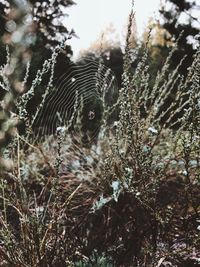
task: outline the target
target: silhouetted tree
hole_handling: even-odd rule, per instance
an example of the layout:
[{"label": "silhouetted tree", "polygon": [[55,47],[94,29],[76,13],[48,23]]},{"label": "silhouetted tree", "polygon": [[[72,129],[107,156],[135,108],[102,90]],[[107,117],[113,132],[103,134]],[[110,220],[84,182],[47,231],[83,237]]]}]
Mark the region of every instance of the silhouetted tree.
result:
[{"label": "silhouetted tree", "polygon": [[[28,60],[31,60],[28,84],[30,84],[34,78],[37,72],[42,66],[45,60],[49,58],[52,54],[52,49],[63,41],[65,45],[64,48],[59,56],[58,56],[55,68],[55,81],[65,72],[68,67],[72,53],[71,47],[67,43],[67,39],[71,38],[74,34],[74,30],[68,30],[68,28],[63,25],[63,17],[67,15],[64,11],[75,3],[71,0],[56,0],[52,1],[48,0],[28,0],[24,1],[18,0],[20,1],[4,1],[0,3],[0,21],[1,25],[0,30],[0,49],[1,55],[0,64],[5,63],[6,54],[5,51],[5,44],[9,45],[11,51],[16,49],[16,45],[24,49],[18,52],[16,57],[18,62],[18,69],[17,74],[18,78],[24,76],[25,66]],[[35,98],[29,103],[30,109],[34,108],[36,99],[40,99],[42,94],[45,89],[45,85],[48,79],[48,74],[42,82],[41,85],[37,90]]]},{"label": "silhouetted tree", "polygon": [[[15,95],[21,93],[14,85],[18,84],[14,81],[19,81],[23,79],[25,74],[27,61],[30,61],[30,65],[29,76],[27,82],[27,89],[30,88],[31,84],[35,77],[38,70],[41,69],[45,60],[50,58],[55,47],[63,42],[64,44],[62,51],[57,58],[55,67],[53,84],[55,84],[57,79],[67,71],[72,53],[71,47],[67,44],[67,40],[73,36],[74,32],[63,25],[63,17],[66,16],[65,10],[75,3],[71,0],[18,0],[6,1],[0,1],[0,54],[1,52],[0,63],[1,66],[6,63],[6,45],[8,45],[11,52],[15,58],[16,63],[14,69],[11,79],[12,83],[11,88]],[[31,117],[41,100],[49,79],[49,72],[43,78],[39,86],[36,87],[34,97],[29,102],[27,107]],[[2,99],[6,92],[0,86],[0,98]]]}]

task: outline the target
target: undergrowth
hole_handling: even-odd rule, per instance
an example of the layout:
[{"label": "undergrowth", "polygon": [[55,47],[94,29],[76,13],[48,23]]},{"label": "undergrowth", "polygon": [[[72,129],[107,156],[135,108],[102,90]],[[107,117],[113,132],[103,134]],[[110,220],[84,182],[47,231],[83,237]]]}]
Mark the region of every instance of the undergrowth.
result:
[{"label": "undergrowth", "polygon": [[[150,87],[150,77],[148,66],[148,44],[133,74],[131,51],[129,45],[133,15],[131,12],[124,58],[124,69],[122,77],[122,86],[119,91],[116,103],[110,107],[106,102],[106,83],[102,83],[105,88],[97,92],[102,102],[103,112],[100,129],[94,139],[88,134],[89,145],[83,144],[81,129],[81,119],[84,102],[76,91],[74,110],[70,118],[65,124],[61,122],[54,135],[39,138],[34,135],[32,126],[52,89],[52,84],[57,56],[63,45],[54,50],[52,58],[44,62],[43,69],[38,71],[30,89],[17,97],[13,95],[8,85],[9,77],[6,76],[5,68],[10,64],[9,53],[6,65],[1,67],[1,85],[8,92],[2,102],[0,140],[2,149],[1,172],[0,254],[1,266],[39,266],[43,267],[76,266],[200,266],[199,232],[200,228],[199,207],[200,201],[198,197],[200,191],[199,152],[200,138],[199,134],[200,90],[200,49],[196,52],[193,63],[188,72],[187,77],[182,77],[179,73],[179,68],[184,62],[184,58],[173,72],[169,67],[171,58],[177,47],[175,45],[162,68],[157,75],[154,86]],[[34,94],[34,89],[41,81],[44,73],[50,73],[49,83],[34,117],[29,116],[25,106]],[[23,135],[19,134],[17,126],[20,120],[24,120],[27,129]],[[111,115],[117,108],[119,116],[117,120],[107,123]],[[29,65],[22,86],[26,84],[29,69]],[[103,64],[100,59],[97,77]]]}]

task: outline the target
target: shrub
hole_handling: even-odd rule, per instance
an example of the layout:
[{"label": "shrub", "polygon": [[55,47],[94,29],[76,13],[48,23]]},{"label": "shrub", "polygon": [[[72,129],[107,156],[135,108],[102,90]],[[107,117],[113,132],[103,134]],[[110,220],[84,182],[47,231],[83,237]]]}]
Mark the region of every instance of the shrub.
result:
[{"label": "shrub", "polygon": [[[199,200],[196,196],[200,193],[199,180],[199,97],[200,50],[196,52],[195,58],[186,78],[179,75],[178,69],[183,62],[171,73],[168,68],[175,46],[157,76],[153,89],[149,88],[150,75],[148,69],[147,47],[134,73],[131,68],[131,50],[129,46],[131,24],[133,13],[131,13],[128,29],[121,88],[116,103],[108,105],[106,96],[111,87],[107,83],[109,70],[99,77],[104,66],[100,60],[94,76],[96,83],[94,90],[103,110],[100,128],[95,143],[91,135],[87,135],[91,146],[85,146],[82,137],[81,118],[84,107],[83,95],[74,90],[74,103],[71,117],[57,126],[54,135],[34,141],[31,126],[51,93],[54,66],[60,46],[54,52],[51,59],[45,62],[42,70],[39,70],[29,90],[17,99],[11,97],[11,103],[15,102],[18,109],[16,115],[19,120],[24,119],[29,130],[23,136],[18,133],[16,126],[12,124],[12,132],[13,138],[9,146],[4,141],[3,159],[9,158],[13,164],[3,167],[1,181],[0,252],[1,266],[136,266],[188,266],[199,262]],[[50,71],[51,75],[43,100],[34,118],[29,120],[26,109],[27,102],[34,94],[34,89],[46,71]],[[3,140],[7,140],[7,136],[10,132],[10,127],[5,127],[11,119],[9,109],[4,98],[1,127]],[[119,111],[119,117],[117,121],[107,123],[112,113],[117,107]],[[176,132],[172,126],[178,124]]]}]

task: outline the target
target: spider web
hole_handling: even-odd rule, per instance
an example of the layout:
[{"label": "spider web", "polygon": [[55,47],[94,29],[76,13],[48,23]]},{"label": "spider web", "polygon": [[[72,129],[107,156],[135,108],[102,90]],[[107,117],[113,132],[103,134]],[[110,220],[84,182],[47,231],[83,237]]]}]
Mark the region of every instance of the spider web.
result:
[{"label": "spider web", "polygon": [[92,141],[97,136],[102,123],[103,113],[108,108],[112,106],[116,102],[117,84],[114,73],[112,72],[110,68],[106,67],[101,60],[87,57],[77,63],[70,66],[66,73],[61,76],[57,82],[52,92],[47,96],[44,104],[34,121],[33,128],[38,137],[55,134],[62,127],[67,132],[73,133],[74,136],[85,138],[85,142]]}]

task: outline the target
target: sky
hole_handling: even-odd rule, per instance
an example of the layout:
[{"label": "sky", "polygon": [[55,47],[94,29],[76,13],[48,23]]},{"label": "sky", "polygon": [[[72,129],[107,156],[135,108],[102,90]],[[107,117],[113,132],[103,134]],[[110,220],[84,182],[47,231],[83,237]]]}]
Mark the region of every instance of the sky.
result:
[{"label": "sky", "polygon": [[[77,3],[71,7],[67,10],[69,16],[68,16],[66,20],[66,24],[69,29],[73,28],[79,38],[73,37],[69,42],[76,58],[81,50],[89,48],[90,45],[101,36],[102,31],[112,23],[119,37],[124,36],[125,26],[127,25],[128,15],[131,9],[131,0],[73,0]],[[138,34],[140,36],[145,28],[148,22],[149,17],[156,17],[159,8],[160,0],[135,0],[135,4],[134,9],[135,15]]]}]

